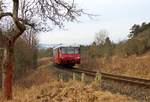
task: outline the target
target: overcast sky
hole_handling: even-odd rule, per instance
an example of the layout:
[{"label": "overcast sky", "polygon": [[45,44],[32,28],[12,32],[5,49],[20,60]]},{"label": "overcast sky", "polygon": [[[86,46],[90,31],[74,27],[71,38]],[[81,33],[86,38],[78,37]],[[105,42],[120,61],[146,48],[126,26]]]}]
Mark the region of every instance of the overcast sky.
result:
[{"label": "overcast sky", "polygon": [[89,19],[88,17],[84,16],[80,17],[80,21],[83,21],[80,23],[67,23],[65,29],[66,27],[66,30],[62,30],[56,29],[50,32],[44,33],[39,34],[39,39],[40,43],[49,44],[56,44],[60,43],[67,44],[90,44],[94,39],[96,31],[97,32],[102,29],[108,30],[106,31],[110,33],[108,35],[112,41],[117,42],[121,40],[126,39],[130,31],[129,29],[131,28],[133,24],[140,24],[143,22],[150,22],[150,12],[149,14],[150,6],[150,0],[75,0],[78,5],[80,8],[84,8],[86,11],[90,13],[99,15],[100,16],[93,18],[95,19]]}]

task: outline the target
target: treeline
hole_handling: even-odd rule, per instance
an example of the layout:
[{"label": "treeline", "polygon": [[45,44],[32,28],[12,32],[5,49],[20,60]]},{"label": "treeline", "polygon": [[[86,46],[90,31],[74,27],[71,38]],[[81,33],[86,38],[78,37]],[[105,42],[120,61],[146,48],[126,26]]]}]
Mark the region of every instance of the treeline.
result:
[{"label": "treeline", "polygon": [[92,58],[93,57],[109,57],[113,55],[129,56],[134,54],[139,55],[143,54],[148,51],[150,50],[150,23],[143,23],[140,25],[133,25],[133,26],[129,35],[129,39],[127,40],[122,41],[118,43],[117,44],[112,42],[109,38],[108,36],[107,38],[107,33],[103,31],[101,31],[98,33],[96,35],[95,41],[89,46],[81,46],[84,47],[88,47],[89,49],[88,51]]},{"label": "treeline", "polygon": [[116,44],[116,50],[117,48],[116,54],[119,53],[119,54],[129,56],[135,54],[135,55],[139,55],[144,54],[144,53],[149,51],[150,49],[150,23],[143,23],[140,25],[133,25],[131,29],[131,31],[129,35],[129,39],[127,41],[123,41],[118,44]]},{"label": "treeline", "polygon": [[[14,51],[15,52],[14,59],[14,70],[13,68],[14,74],[14,80],[15,80],[22,77],[23,76],[27,74],[27,72],[29,72],[31,70],[35,70],[37,66],[38,48],[37,50],[38,46],[38,41],[36,36],[37,35],[32,32],[32,31],[28,31],[16,41]],[[2,75],[1,72],[2,74],[2,70],[1,65],[0,68],[0,73],[1,71],[0,75]],[[1,61],[0,65],[2,64],[2,59],[0,59],[0,63]],[[0,44],[1,45],[0,48],[4,48],[3,47],[2,45],[4,44]],[[3,76],[0,76],[0,80],[2,77]],[[2,54],[2,50],[0,53]]]},{"label": "treeline", "polygon": [[51,48],[39,48],[38,51],[38,58],[48,57],[52,57],[53,53],[53,49]]},{"label": "treeline", "polygon": [[[141,55],[149,51],[150,51],[150,23],[141,23],[143,24],[139,25],[136,24],[132,26],[131,31],[129,35],[127,40],[124,40],[117,43],[113,43],[109,38],[107,35],[108,35],[107,31],[103,30],[99,31],[101,32],[96,33],[95,40],[91,45],[87,46],[81,46],[82,62],[81,66],[89,66],[93,67],[94,66],[92,60],[96,64],[100,62],[96,61],[97,58],[103,58],[108,59],[115,55],[119,56],[126,57],[133,55]],[[94,65],[97,67],[99,66]]]}]

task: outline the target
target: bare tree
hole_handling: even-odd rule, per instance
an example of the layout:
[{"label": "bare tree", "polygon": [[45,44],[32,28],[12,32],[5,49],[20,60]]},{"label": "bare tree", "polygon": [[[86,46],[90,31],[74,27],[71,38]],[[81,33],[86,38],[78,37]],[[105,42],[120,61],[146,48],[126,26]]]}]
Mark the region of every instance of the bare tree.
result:
[{"label": "bare tree", "polygon": [[99,32],[95,34],[95,39],[96,45],[104,44],[105,42],[106,37],[107,39],[108,33],[106,30],[100,30]]},{"label": "bare tree", "polygon": [[[27,30],[32,28],[33,29],[36,31],[50,30],[54,27],[50,25],[53,24],[61,28],[62,26],[63,28],[64,23],[70,21],[75,21],[77,16],[80,16],[84,13],[82,9],[76,9],[79,8],[75,5],[74,0],[71,2],[67,2],[64,0],[10,0],[12,1],[6,0],[0,0],[0,23],[1,23],[3,19],[9,17],[13,24],[11,27],[11,32],[9,29],[9,33],[7,30],[4,34],[4,30],[3,28],[1,32],[0,30],[0,43],[2,43],[4,45],[5,51],[3,64],[5,69],[3,79],[4,80],[3,87],[3,93],[5,98],[8,99],[12,99],[12,85],[13,69],[13,65],[14,45],[15,41]],[[8,8],[5,4],[6,1],[9,1],[11,5],[10,4]],[[1,28],[3,27],[0,24]]]},{"label": "bare tree", "polygon": [[35,30],[31,29],[27,30],[26,30],[22,36],[21,36],[23,40],[27,43],[29,47],[37,46],[38,42],[38,40],[37,35]]}]

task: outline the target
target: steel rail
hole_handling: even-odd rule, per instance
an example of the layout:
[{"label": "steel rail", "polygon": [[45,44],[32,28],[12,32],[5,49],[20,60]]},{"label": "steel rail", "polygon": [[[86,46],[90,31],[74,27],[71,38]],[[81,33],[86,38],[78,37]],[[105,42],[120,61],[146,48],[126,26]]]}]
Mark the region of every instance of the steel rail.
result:
[{"label": "steel rail", "polygon": [[[111,74],[102,72],[101,75],[102,75],[102,79],[107,79],[111,80],[120,81],[133,84],[138,85],[147,86],[145,87],[150,87],[150,80],[146,79],[139,78],[126,76],[118,75]],[[88,75],[95,76],[97,72],[95,71],[91,71],[77,68],[73,68],[72,71],[82,73],[84,73]]]}]

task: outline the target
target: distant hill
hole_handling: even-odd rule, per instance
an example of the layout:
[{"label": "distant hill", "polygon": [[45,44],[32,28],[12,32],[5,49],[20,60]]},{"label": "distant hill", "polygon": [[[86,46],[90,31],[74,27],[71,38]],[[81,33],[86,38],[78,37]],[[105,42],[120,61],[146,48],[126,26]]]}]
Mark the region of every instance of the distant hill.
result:
[{"label": "distant hill", "polygon": [[61,44],[45,44],[41,43],[37,46],[41,49],[52,48],[59,45]]}]

